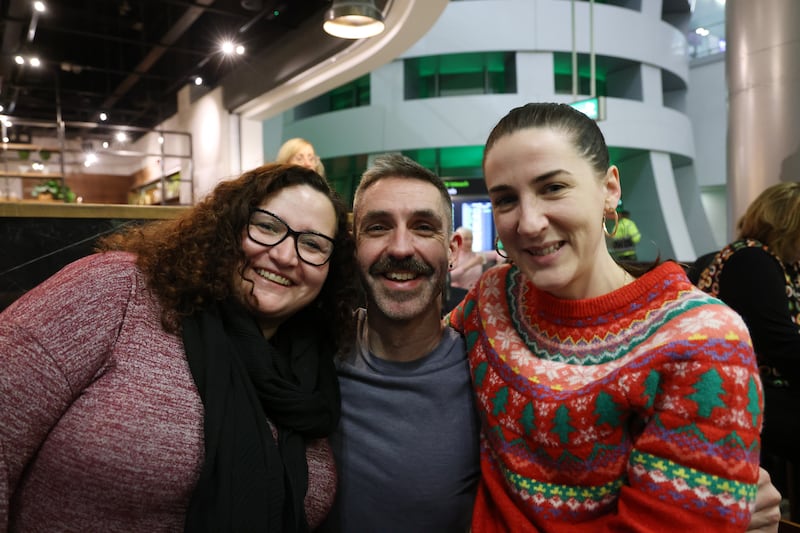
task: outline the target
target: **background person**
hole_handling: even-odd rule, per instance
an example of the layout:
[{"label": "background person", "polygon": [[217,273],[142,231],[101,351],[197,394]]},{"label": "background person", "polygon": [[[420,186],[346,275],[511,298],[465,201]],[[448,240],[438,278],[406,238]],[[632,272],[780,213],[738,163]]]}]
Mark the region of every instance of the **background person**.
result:
[{"label": "background person", "polygon": [[[777,456],[796,465],[800,464],[800,454],[794,442],[800,430],[797,411],[800,407],[800,183],[784,182],[767,188],[750,204],[738,223],[737,239],[719,251],[701,274],[698,284],[700,288],[721,299],[741,315],[749,330],[757,356],[765,393],[764,425],[761,437],[765,463],[774,463],[772,456]],[[799,495],[779,474],[774,476],[779,487],[793,498],[792,519],[798,520]]]},{"label": "background person", "polygon": [[325,177],[325,170],[320,158],[316,155],[313,145],[308,141],[302,138],[291,138],[283,143],[278,152],[275,161],[277,163],[298,165],[315,171],[321,176]]},{"label": "background person", "polygon": [[335,494],[335,470],[327,436],[338,424],[340,396],[333,363],[334,351],[353,334],[350,284],[353,251],[343,206],[322,177],[302,167],[270,164],[218,185],[211,194],[179,219],[163,221],[111,237],[100,245],[105,252],[76,261],[21,297],[0,315],[0,525],[12,531],[221,531],[306,531],[324,519]]},{"label": "background person", "polygon": [[616,263],[605,247],[604,219],[615,210],[622,192],[617,168],[609,164],[607,146],[596,123],[569,105],[542,103],[515,108],[494,127],[486,143],[483,167],[498,235],[513,263],[488,270],[450,317],[452,325],[465,336],[481,421],[481,478],[473,518],[472,531],[662,531],[666,526],[675,531],[745,531],[757,490],[759,438],[762,416],[761,385],[747,330],[740,316],[692,286],[677,263],[663,263],[637,278]]},{"label": "background person", "polygon": [[461,236],[462,244],[458,260],[450,272],[450,282],[453,287],[468,289],[472,287],[486,269],[504,260],[494,251],[486,252],[473,250],[473,233],[471,229],[461,226],[455,230]]},{"label": "background person", "polygon": [[618,210],[618,220],[616,223],[616,231],[610,236],[611,253],[614,258],[620,261],[637,261],[637,255],[636,246],[641,240],[641,234],[636,224],[630,217],[630,212],[626,210]]}]

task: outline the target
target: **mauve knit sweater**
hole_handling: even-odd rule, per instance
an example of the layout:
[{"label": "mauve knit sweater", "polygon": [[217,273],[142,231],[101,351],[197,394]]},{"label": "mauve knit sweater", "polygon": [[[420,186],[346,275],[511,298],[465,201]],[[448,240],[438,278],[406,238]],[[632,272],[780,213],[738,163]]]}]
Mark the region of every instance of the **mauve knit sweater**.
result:
[{"label": "mauve knit sweater", "polygon": [[[86,257],[71,264],[19,299],[0,315],[0,531],[62,531],[131,532],[182,531],[187,506],[203,462],[203,407],[190,372],[180,335],[166,334],[160,324],[160,309],[145,287],[145,281],[131,254],[114,252]],[[327,440],[319,440],[308,444],[309,491],[306,497],[306,516],[313,529],[328,512],[335,492],[336,474]]]}]

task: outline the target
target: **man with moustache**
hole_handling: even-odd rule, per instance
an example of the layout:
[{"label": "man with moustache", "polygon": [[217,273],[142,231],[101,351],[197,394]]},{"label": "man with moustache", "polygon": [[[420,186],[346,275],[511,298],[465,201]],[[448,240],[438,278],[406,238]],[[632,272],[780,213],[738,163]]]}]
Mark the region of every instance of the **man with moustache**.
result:
[{"label": "man with moustache", "polygon": [[357,244],[357,260],[366,298],[366,308],[358,311],[357,347],[337,360],[342,398],[342,412],[339,430],[332,439],[339,472],[337,508],[332,514],[342,532],[468,532],[479,472],[478,459],[479,421],[475,410],[463,339],[452,329],[441,324],[442,295],[448,270],[456,260],[461,239],[451,231],[452,202],[440,178],[404,155],[394,154],[377,158],[363,176],[355,194],[353,229]]},{"label": "man with moustache", "polygon": [[[349,353],[340,355],[337,362],[342,402],[340,429],[331,437],[339,475],[336,505],[321,531],[441,533],[469,531],[479,472],[478,434],[481,426],[476,412],[463,338],[441,322],[442,296],[448,270],[457,261],[462,237],[452,231],[452,202],[441,179],[406,156],[394,154],[379,157],[364,174],[355,194],[353,214],[359,272],[366,295],[366,309],[358,310],[357,346]],[[766,485],[759,487],[760,514],[752,516],[751,531],[776,532],[779,496],[766,476]]]}]

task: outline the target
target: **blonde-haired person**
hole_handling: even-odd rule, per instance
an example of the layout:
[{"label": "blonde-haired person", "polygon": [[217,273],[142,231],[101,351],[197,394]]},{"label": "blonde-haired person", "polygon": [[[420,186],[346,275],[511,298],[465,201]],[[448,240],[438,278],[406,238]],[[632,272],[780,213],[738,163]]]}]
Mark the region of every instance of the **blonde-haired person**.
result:
[{"label": "blonde-haired person", "polygon": [[287,164],[295,164],[315,171],[320,175],[325,177],[325,169],[320,159],[316,154],[313,145],[308,141],[302,138],[296,137],[285,141],[278,151],[275,162]]},{"label": "blonde-haired person", "polygon": [[793,462],[800,459],[794,440],[800,429],[800,421],[795,414],[800,406],[800,342],[800,183],[788,182],[768,187],[750,204],[738,223],[736,240],[724,247],[701,274],[698,286],[725,302],[741,315],[748,327],[758,359],[765,390],[765,421],[762,436],[762,447],[765,453],[780,456]]}]

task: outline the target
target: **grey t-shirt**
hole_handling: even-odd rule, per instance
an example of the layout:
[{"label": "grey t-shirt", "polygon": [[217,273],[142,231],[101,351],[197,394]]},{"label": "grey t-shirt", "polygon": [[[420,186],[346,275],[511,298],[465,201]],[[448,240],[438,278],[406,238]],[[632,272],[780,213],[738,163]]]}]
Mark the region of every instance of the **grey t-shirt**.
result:
[{"label": "grey t-shirt", "polygon": [[339,429],[331,438],[339,474],[336,507],[329,518],[340,525],[337,529],[345,533],[368,532],[439,533],[468,531],[479,474],[479,420],[476,412],[463,339],[454,330],[447,328],[440,343],[429,355],[412,362],[391,362],[377,358],[368,351],[365,311],[359,310],[358,342],[353,352],[337,361],[342,398],[342,415]]}]

